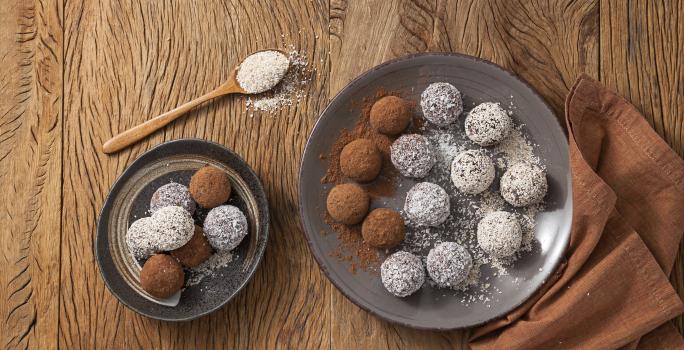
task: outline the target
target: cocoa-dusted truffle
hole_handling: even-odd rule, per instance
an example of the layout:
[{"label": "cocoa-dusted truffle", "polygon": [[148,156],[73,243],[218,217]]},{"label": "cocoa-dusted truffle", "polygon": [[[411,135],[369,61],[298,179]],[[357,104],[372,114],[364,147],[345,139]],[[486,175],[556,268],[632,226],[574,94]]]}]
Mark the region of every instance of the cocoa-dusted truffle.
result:
[{"label": "cocoa-dusted truffle", "polygon": [[140,275],[140,282],[143,289],[154,297],[161,298],[167,298],[173,295],[182,288],[184,281],[184,273],[180,264],[171,256],[162,254],[158,254],[151,257],[145,262]]},{"label": "cocoa-dusted truffle", "polygon": [[248,233],[248,223],[246,217],[239,208],[231,205],[222,205],[212,209],[208,214],[204,222],[204,230],[206,238],[212,247],[218,250],[231,250],[237,247]]},{"label": "cocoa-dusted truffle", "polygon": [[365,139],[358,139],[351,142],[344,147],[340,155],[340,167],[341,171],[346,177],[361,182],[368,182],[374,180],[380,172],[382,164],[382,160],[380,152],[376,146],[371,140]]},{"label": "cocoa-dusted truffle", "polygon": [[208,259],[212,253],[212,249],[208,241],[204,235],[202,228],[199,226],[195,225],[194,233],[191,239],[183,246],[169,253],[180,262],[183,266],[191,268],[199,265]]},{"label": "cocoa-dusted truffle", "polygon": [[370,112],[370,123],[373,128],[379,132],[388,135],[396,135],[404,131],[409,124],[411,119],[411,109],[409,104],[401,98],[396,96],[385,96],[374,103]]},{"label": "cocoa-dusted truffle", "polygon": [[153,195],[150,202],[150,212],[153,213],[163,207],[170,206],[179,206],[185,209],[191,214],[195,213],[196,206],[195,202],[192,198],[190,193],[187,187],[181,184],[172,182],[158,188]]},{"label": "cocoa-dusted truffle", "polygon": [[332,218],[341,223],[351,225],[361,222],[366,215],[368,211],[370,199],[368,195],[364,189],[357,185],[348,183],[338,185],[331,189],[328,195],[326,203],[328,212]]},{"label": "cocoa-dusted truffle", "polygon": [[227,173],[224,171],[215,167],[207,165],[198,170],[191,178],[189,186],[189,190],[194,200],[201,206],[208,209],[216,207],[224,203],[229,199],[231,192],[231,185]]},{"label": "cocoa-dusted truffle", "polygon": [[397,246],[405,238],[405,227],[403,219],[397,211],[386,208],[379,208],[372,211],[363,222],[362,227],[362,235],[365,242],[372,246],[385,249]]}]

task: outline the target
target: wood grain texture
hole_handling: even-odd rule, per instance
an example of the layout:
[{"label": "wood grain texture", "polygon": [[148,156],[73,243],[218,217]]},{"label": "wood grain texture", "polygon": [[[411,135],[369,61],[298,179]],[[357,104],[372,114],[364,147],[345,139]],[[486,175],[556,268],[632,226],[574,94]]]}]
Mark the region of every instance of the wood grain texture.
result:
[{"label": "wood grain texture", "polygon": [[[684,1],[626,1],[602,0],[600,9],[601,13],[601,78],[602,82],[626,98],[642,112],[646,119],[663,138],[680,156],[684,156],[684,70]],[[684,300],[684,242],[683,240],[671,276],[671,281]],[[680,332],[684,334],[684,316],[680,316],[674,321]]]},{"label": "wood grain texture", "polygon": [[[656,130],[680,155],[684,155],[684,67],[684,1],[602,0],[381,0],[175,1],[160,1],[12,0],[0,2],[0,167],[0,220],[7,228],[0,231],[0,318],[0,348],[79,349],[104,348],[418,348],[467,349],[467,332],[422,332],[386,323],[355,307],[323,277],[304,242],[297,211],[297,173],[302,150],[316,118],[331,96],[357,75],[376,64],[410,53],[428,51],[454,51],[485,58],[514,71],[539,91],[562,118],[564,97],[577,75],[584,72],[601,80],[636,104]],[[108,292],[97,270],[92,248],[97,218],[113,180],[140,154],[165,140],[196,136],[219,142],[241,154],[262,179],[271,203],[271,240],[263,262],[249,286],[230,304],[213,315],[188,323],[179,324],[150,321],[128,310]],[[250,52],[268,47],[285,47],[288,43],[305,52],[317,73],[302,103],[272,115],[246,114],[242,98],[227,97],[201,107],[141,143],[114,156],[103,155],[98,148],[113,135],[215,88],[227,78],[234,64]],[[684,299],[684,242],[672,274],[673,283]],[[684,317],[674,323],[684,333]]]},{"label": "wood grain texture", "polygon": [[61,2],[48,0],[38,1],[3,1],[0,5],[0,54],[2,65],[0,72],[0,194],[0,221],[2,225],[0,240],[0,324],[0,348],[54,348],[57,340],[60,224],[61,188],[62,97],[61,93],[62,83],[62,13]]},{"label": "wood grain texture", "polygon": [[[325,75],[315,78],[302,102],[275,115],[246,114],[242,97],[228,97],[203,106],[139,144],[112,156],[98,152],[102,143],[115,134],[215,88],[227,78],[235,64],[251,52],[268,47],[282,47],[290,43],[308,55],[313,68],[325,73],[328,51],[326,36],[328,21],[327,2],[300,1],[234,1],[176,1],[172,2],[140,1],[124,5],[116,1],[68,1],[65,10],[65,122],[62,287],[60,302],[60,347],[66,349],[123,348],[181,349],[234,348],[329,348],[329,286],[309,252],[300,229],[296,202],[298,165],[307,136],[327,98]],[[272,214],[270,240],[263,263],[246,289],[227,306],[210,316],[188,323],[166,323],[146,319],[125,308],[107,290],[97,270],[92,249],[97,216],[112,182],[137,156],[160,142],[183,137],[200,137],[221,143],[237,152],[251,165],[262,180],[270,201]]]},{"label": "wood grain texture", "polygon": [[[340,0],[331,2],[331,67],[330,87],[333,94],[354,77],[370,67],[392,58],[415,52],[434,51],[460,52],[488,59],[513,71],[529,82],[554,108],[560,120],[564,101],[569,88],[581,72],[598,78],[599,12],[598,1],[436,1],[420,0],[349,2]],[[379,320],[360,310],[337,291],[332,290],[333,322],[332,344],[338,349],[355,348],[467,348],[467,333],[458,331],[438,333],[416,331]],[[363,336],[349,338],[350,331]],[[382,14],[382,20],[377,20],[378,14]]]}]

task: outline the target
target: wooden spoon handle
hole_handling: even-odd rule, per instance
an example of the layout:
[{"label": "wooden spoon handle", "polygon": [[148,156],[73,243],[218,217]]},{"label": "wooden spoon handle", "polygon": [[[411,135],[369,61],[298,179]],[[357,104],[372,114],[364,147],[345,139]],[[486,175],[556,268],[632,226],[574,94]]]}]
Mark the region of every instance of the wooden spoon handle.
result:
[{"label": "wooden spoon handle", "polygon": [[224,85],[215,90],[182,105],[172,110],[158,116],[144,123],[127,130],[115,136],[106,142],[102,148],[104,153],[114,153],[144,138],[178,118],[193,108],[202,103],[214,98],[235,91],[228,89]]}]

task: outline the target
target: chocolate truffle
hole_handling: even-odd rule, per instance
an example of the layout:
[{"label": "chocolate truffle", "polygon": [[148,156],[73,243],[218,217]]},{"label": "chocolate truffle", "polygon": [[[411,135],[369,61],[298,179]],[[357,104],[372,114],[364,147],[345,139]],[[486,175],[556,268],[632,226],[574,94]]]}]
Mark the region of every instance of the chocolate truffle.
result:
[{"label": "chocolate truffle", "polygon": [[154,222],[155,229],[154,231],[157,235],[155,239],[157,251],[170,251],[181,247],[187,243],[192,237],[194,232],[194,221],[191,215],[184,209],[178,206],[169,206],[160,208],[151,217]]},{"label": "chocolate truffle", "polygon": [[326,205],[328,212],[333,219],[343,224],[352,225],[361,222],[368,212],[370,199],[368,195],[364,189],[357,185],[349,183],[345,183],[336,186],[330,190],[326,201]]},{"label": "chocolate truffle", "polygon": [[246,217],[239,208],[231,205],[223,205],[212,209],[208,214],[204,222],[204,232],[207,239],[211,246],[217,250],[231,250],[237,247],[248,233],[248,225]]},{"label": "chocolate truffle", "polygon": [[541,202],[547,193],[548,185],[545,171],[537,165],[530,163],[517,163],[512,166],[505,172],[500,181],[500,191],[502,196],[507,202],[516,207],[527,206]]},{"label": "chocolate truffle", "polygon": [[463,111],[463,104],[460,91],[451,84],[443,82],[437,82],[429,85],[421,94],[421,106],[425,119],[434,124],[441,127],[447,126],[455,122]]},{"label": "chocolate truffle", "polygon": [[155,231],[156,227],[152,218],[146,217],[137,220],[132,224],[127,231],[126,238],[126,242],[130,252],[132,253],[135,258],[144,259],[154,254],[157,250],[157,244],[156,240],[157,235]]},{"label": "chocolate truffle", "polygon": [[419,226],[431,226],[436,227],[446,221],[450,214],[450,200],[445,190],[440,186],[433,183],[423,182],[415,185],[408,191],[405,202],[404,211],[409,219]]},{"label": "chocolate truffle", "polygon": [[403,176],[417,178],[426,177],[436,162],[435,156],[429,141],[426,137],[418,134],[408,134],[400,137],[391,145],[391,161],[395,167]]},{"label": "chocolate truffle", "polygon": [[472,109],[468,114],[465,121],[465,131],[468,138],[474,142],[482,146],[491,146],[500,142],[509,135],[513,127],[512,120],[506,111],[497,103],[489,102],[485,102]]},{"label": "chocolate truffle", "polygon": [[183,266],[191,268],[199,265],[208,259],[212,253],[212,249],[208,241],[204,235],[202,228],[199,226],[195,225],[194,233],[191,239],[183,246],[169,253],[180,262]]},{"label": "chocolate truffle", "polygon": [[374,103],[370,112],[370,123],[373,128],[379,132],[388,135],[396,135],[404,131],[409,124],[411,119],[411,109],[409,104],[401,98],[396,96],[385,96]]},{"label": "chocolate truffle", "polygon": [[382,164],[382,160],[380,152],[376,146],[371,140],[365,139],[358,139],[351,142],[344,147],[340,155],[340,170],[345,176],[356,181],[363,182],[368,182],[374,180],[380,172]]},{"label": "chocolate truffle", "polygon": [[472,258],[468,251],[462,246],[454,242],[444,242],[434,247],[428,254],[426,261],[426,265],[428,273],[438,286],[443,287],[456,287],[466,279],[472,267]]},{"label": "chocolate truffle", "polygon": [[153,195],[150,202],[150,212],[153,213],[159,209],[166,206],[181,206],[191,214],[195,213],[196,206],[195,202],[192,198],[190,192],[186,186],[173,182],[171,182],[158,188]]},{"label": "chocolate truffle", "polygon": [[494,258],[502,259],[509,257],[519,250],[522,240],[522,229],[516,217],[513,213],[502,211],[496,211],[488,214],[478,223],[477,230],[477,239],[479,247]]},{"label": "chocolate truffle", "polygon": [[386,208],[379,208],[372,211],[363,222],[362,227],[362,235],[365,242],[374,247],[386,249],[397,246],[405,238],[405,227],[403,219],[397,211]]},{"label": "chocolate truffle", "polygon": [[224,203],[229,199],[231,192],[231,186],[229,178],[226,172],[215,167],[207,165],[198,170],[191,178],[189,186],[189,190],[194,200],[201,206],[208,209],[216,207]]},{"label": "chocolate truffle", "polygon": [[140,282],[143,289],[154,297],[162,299],[172,296],[182,288],[184,281],[184,273],[182,267],[175,259],[168,255],[158,254],[149,258],[145,263],[140,274]]},{"label": "chocolate truffle", "polygon": [[384,286],[389,292],[398,297],[406,297],[418,291],[423,285],[425,278],[424,268],[420,258],[413,254],[403,251],[399,251],[387,258],[381,265],[381,279]]},{"label": "chocolate truffle", "polygon": [[491,184],[495,177],[495,167],[490,157],[481,150],[469,150],[460,153],[455,157],[451,165],[451,178],[453,183],[457,189],[464,193],[472,195],[480,193],[486,190]]}]

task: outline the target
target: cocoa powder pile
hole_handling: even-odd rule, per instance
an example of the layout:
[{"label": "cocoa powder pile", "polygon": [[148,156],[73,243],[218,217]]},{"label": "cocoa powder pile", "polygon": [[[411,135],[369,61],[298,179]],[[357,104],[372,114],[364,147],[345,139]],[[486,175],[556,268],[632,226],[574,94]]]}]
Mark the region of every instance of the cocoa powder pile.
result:
[{"label": "cocoa powder pile", "polygon": [[[374,96],[364,98],[359,106],[361,110],[357,123],[350,129],[342,128],[328,155],[320,154],[319,159],[328,161],[328,167],[326,173],[320,181],[323,183],[340,185],[349,179],[340,166],[342,153],[346,146],[355,141],[362,139],[369,141],[374,144],[380,154],[381,162],[380,171],[373,181],[362,186],[370,198],[387,197],[392,196],[395,192],[398,173],[391,163],[390,158],[390,146],[394,141],[394,137],[385,135],[372,126],[370,121],[371,111],[375,102],[391,94],[380,89]],[[346,225],[336,220],[326,210],[324,220],[337,235],[340,244],[331,255],[341,260],[351,263],[351,271],[355,273],[358,268],[376,274],[380,264],[380,256],[377,250],[363,240],[361,224]],[[416,104],[403,100],[404,105],[400,108],[409,110],[409,125]],[[397,227],[396,232],[400,231]]]}]

